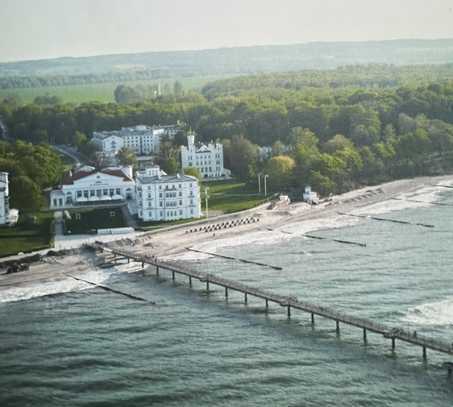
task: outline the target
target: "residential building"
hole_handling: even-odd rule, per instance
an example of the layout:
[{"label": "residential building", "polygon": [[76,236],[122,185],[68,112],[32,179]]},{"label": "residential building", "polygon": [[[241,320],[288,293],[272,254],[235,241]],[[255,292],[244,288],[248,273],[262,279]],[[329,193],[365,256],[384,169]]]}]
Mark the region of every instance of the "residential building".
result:
[{"label": "residential building", "polygon": [[110,157],[116,156],[120,149],[124,147],[131,149],[138,155],[158,154],[162,137],[166,136],[173,139],[180,129],[180,125],[176,125],[158,126],[151,126],[140,125],[132,127],[124,127],[119,130],[97,132],[93,132],[92,142],[98,147],[105,156]]},{"label": "residential building", "polygon": [[136,177],[136,190],[137,214],[139,218],[145,221],[171,221],[180,219],[199,218],[201,215],[200,192],[198,181],[195,177],[184,175],[165,175],[157,165],[138,173]]},{"label": "residential building", "polygon": [[101,170],[97,170],[92,167],[85,166],[74,172],[69,172],[64,178],[61,185],[56,189],[52,190],[50,194],[50,209],[60,209],[97,204],[119,203],[135,198],[135,183],[131,166],[121,167],[111,167]]},{"label": "residential building", "polygon": [[9,181],[7,172],[0,172],[0,225],[4,225],[9,223]]},{"label": "residential building", "polygon": [[195,133],[189,133],[187,137],[188,143],[187,147],[185,146],[181,146],[181,161],[183,169],[192,167],[197,168],[203,178],[221,178],[229,175],[230,171],[224,168],[223,145],[219,143],[200,144],[198,145],[195,144]]}]

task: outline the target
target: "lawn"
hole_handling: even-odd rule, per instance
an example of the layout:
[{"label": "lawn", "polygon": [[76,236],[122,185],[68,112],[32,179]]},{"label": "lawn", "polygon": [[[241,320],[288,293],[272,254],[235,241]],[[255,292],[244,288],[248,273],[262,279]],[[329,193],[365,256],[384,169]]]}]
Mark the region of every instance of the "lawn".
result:
[{"label": "lawn", "polygon": [[[31,103],[35,97],[47,95],[58,96],[63,102],[80,103],[95,101],[102,102],[114,102],[114,90],[120,83],[114,82],[109,83],[101,83],[82,85],[51,86],[45,87],[26,88],[0,89],[0,99],[9,95],[17,95],[23,103]],[[129,86],[133,86],[138,84],[149,85],[160,83],[163,86],[166,82],[172,87],[176,80],[180,81],[186,90],[199,89],[209,82],[215,80],[225,78],[222,76],[196,76],[192,77],[185,77],[168,79],[141,81],[128,81],[123,83]]]},{"label": "lawn", "polygon": [[205,195],[204,191],[205,187],[209,187],[209,198],[208,203],[210,212],[211,211],[221,212],[226,214],[240,211],[252,208],[265,202],[266,200],[262,194],[260,195],[255,187],[254,187],[242,182],[232,181],[221,181],[217,182],[204,182],[201,186],[202,210],[205,210]]},{"label": "lawn", "polygon": [[49,248],[52,244],[53,231],[52,228],[53,213],[49,212],[42,212],[31,215],[36,217],[36,223],[26,220],[26,216],[21,215],[18,224],[13,227],[0,227],[0,257],[3,257],[16,254],[20,252],[27,252]]},{"label": "lawn", "polygon": [[139,223],[139,229],[141,230],[148,231],[160,229],[166,227],[174,226],[188,223],[204,219],[202,218],[191,218],[189,219],[182,219],[171,221],[153,221],[143,222],[143,221]]},{"label": "lawn", "polygon": [[96,233],[97,229],[106,229],[111,228],[126,227],[127,225],[120,208],[102,208],[96,209],[85,209],[69,211],[71,218],[65,220],[65,234],[83,234]]}]

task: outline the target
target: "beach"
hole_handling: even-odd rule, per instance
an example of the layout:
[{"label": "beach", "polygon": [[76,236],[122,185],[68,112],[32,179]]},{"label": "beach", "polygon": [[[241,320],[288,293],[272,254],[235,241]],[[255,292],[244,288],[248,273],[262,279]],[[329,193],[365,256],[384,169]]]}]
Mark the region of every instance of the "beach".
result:
[{"label": "beach", "polygon": [[[0,273],[0,302],[16,301],[46,295],[92,288],[92,286],[76,280],[68,275],[86,279],[96,284],[100,284],[108,279],[113,273],[137,271],[139,267],[135,264],[120,265],[109,268],[98,268],[95,254],[86,250],[81,250],[83,244],[101,240],[113,247],[126,247],[136,253],[157,256],[160,260],[183,261],[199,261],[213,256],[201,252],[218,253],[224,248],[243,247],[249,244],[259,244],[268,245],[301,236],[309,232],[343,227],[359,223],[363,218],[346,215],[351,214],[363,216],[382,214],[392,211],[427,206],[436,201],[437,195],[453,182],[453,176],[441,176],[400,180],[370,187],[366,187],[332,197],[313,207],[305,203],[283,204],[269,210],[269,203],[244,212],[227,215],[151,232],[138,232],[114,236],[62,236],[56,242],[56,247],[60,250],[72,249],[71,255],[44,256],[41,261],[32,264],[28,270],[12,274]],[[254,222],[238,224],[241,219],[254,219]],[[221,226],[235,221],[235,226],[225,228]],[[20,260],[21,256],[16,256],[11,259]],[[212,230],[217,226],[215,230],[205,231],[209,226]],[[187,250],[189,247],[199,252]]]}]

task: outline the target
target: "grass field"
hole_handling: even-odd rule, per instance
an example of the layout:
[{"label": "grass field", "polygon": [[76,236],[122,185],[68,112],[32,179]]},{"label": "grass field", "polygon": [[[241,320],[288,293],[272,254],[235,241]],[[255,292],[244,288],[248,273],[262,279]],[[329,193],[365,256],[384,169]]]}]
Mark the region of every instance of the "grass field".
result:
[{"label": "grass field", "polygon": [[257,189],[244,183],[235,181],[220,181],[218,182],[204,182],[201,186],[202,210],[205,210],[205,201],[204,188],[209,186],[209,198],[208,203],[210,211],[218,211],[226,214],[240,211],[252,208],[266,201],[263,195],[259,195]]},{"label": "grass field", "polygon": [[103,229],[123,227],[127,226],[127,225],[120,208],[101,208],[97,209],[86,209],[70,211],[71,219],[65,219],[65,234],[84,234],[95,233],[97,229]]},{"label": "grass field", "polygon": [[190,219],[182,219],[171,221],[156,221],[140,222],[139,225],[139,229],[142,230],[148,231],[160,229],[164,227],[174,226],[182,224],[184,224],[196,221],[203,219],[204,218],[192,218]]},{"label": "grass field", "polygon": [[[26,88],[6,89],[0,89],[0,98],[11,95],[17,95],[23,103],[28,103],[33,101],[35,97],[46,95],[58,96],[64,102],[80,103],[93,101],[104,102],[114,102],[113,94],[116,87],[119,83],[103,83],[84,85],[55,86],[51,87]],[[180,81],[186,90],[195,89],[199,89],[207,83],[224,77],[219,76],[205,76],[203,77],[196,77],[178,78],[158,80],[123,82],[127,85],[132,86],[139,84],[150,85],[160,82],[162,86],[167,83],[172,87],[175,80]]]},{"label": "grass field", "polygon": [[16,254],[20,252],[27,252],[44,249],[51,246],[53,232],[51,228],[53,217],[53,213],[49,212],[41,212],[32,215],[36,216],[36,224],[29,222],[24,222],[23,216],[20,217],[18,225],[14,227],[0,227],[0,257],[3,257]]}]

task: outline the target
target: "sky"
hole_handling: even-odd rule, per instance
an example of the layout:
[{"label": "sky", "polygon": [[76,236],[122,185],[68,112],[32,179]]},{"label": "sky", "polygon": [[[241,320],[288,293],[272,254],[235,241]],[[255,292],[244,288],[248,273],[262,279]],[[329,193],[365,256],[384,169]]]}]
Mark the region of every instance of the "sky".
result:
[{"label": "sky", "polygon": [[151,51],[202,49],[239,46],[300,43],[318,41],[355,41],[418,38],[453,38],[453,0],[229,0],[0,0],[0,61],[26,60],[67,56],[87,56],[91,55]]}]

